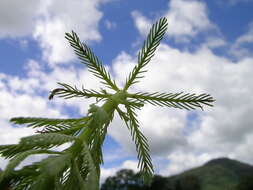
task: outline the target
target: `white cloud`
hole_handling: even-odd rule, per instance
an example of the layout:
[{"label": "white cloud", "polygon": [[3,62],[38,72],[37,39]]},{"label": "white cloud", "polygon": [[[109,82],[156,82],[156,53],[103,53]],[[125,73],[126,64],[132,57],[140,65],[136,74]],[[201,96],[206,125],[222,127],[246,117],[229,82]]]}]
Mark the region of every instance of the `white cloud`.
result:
[{"label": "white cloud", "polygon": [[249,135],[245,135],[245,137],[243,141],[244,142],[235,147],[234,151],[229,153],[232,158],[236,158],[245,162],[251,163],[252,165],[252,160],[253,148],[252,150],[253,142],[252,143],[253,134],[251,133],[247,134]]},{"label": "white cloud", "polygon": [[[217,99],[217,103],[213,110],[209,114],[209,115],[202,118],[202,126],[199,130],[192,134],[191,139],[198,148],[198,149],[205,150],[215,151],[219,149],[227,153],[234,147],[240,146],[240,144],[244,144],[246,136],[253,133],[252,127],[253,121],[249,113],[252,112],[252,104],[253,100],[250,94],[253,89],[250,84],[252,83],[253,79],[250,73],[252,72],[251,67],[253,59],[248,58],[241,61],[237,63],[224,64],[220,70],[216,72],[217,77],[213,79],[214,87],[210,89]],[[199,144],[200,141],[205,139],[206,144]]]},{"label": "white cloud", "polygon": [[39,41],[41,46],[44,51],[44,58],[52,64],[57,63],[64,63],[68,62],[74,58],[72,51],[69,46],[68,42],[64,38],[65,32],[70,32],[73,30],[78,33],[81,39],[87,41],[93,40],[97,41],[101,39],[101,37],[98,31],[98,23],[102,17],[102,13],[98,10],[99,2],[98,0],[94,1],[90,0],[82,1],[83,0],[72,1],[68,0],[63,3],[59,0],[54,1],[50,1],[44,14],[42,19],[38,20],[34,34],[35,39]]},{"label": "white cloud", "polygon": [[[229,4],[234,6],[235,5],[241,3],[248,3],[253,1],[251,0],[229,0],[229,2],[228,0]],[[227,1],[224,2],[227,4]],[[225,0],[220,0],[223,1]]]},{"label": "white cloud", "polygon": [[248,31],[245,33],[241,35],[236,39],[234,43],[230,48],[230,54],[238,58],[241,58],[251,56],[252,58],[252,55],[251,50],[245,47],[245,45],[253,43],[253,22],[250,22],[248,26]]},{"label": "white cloud", "polygon": [[[183,147],[187,145],[187,142],[183,135],[183,131],[186,120],[186,112],[175,112],[172,110],[155,108],[147,105],[141,111],[137,111],[138,119],[140,123],[140,128],[141,130],[147,138],[150,145],[150,151],[153,156],[163,156],[174,151],[174,149]],[[132,156],[137,157],[136,147],[130,135],[130,132],[126,126],[124,122],[121,121],[117,114],[108,131],[108,132],[117,142],[121,144],[123,149],[128,152]],[[156,119],[159,118],[159,120]]]},{"label": "white cloud", "polygon": [[165,155],[171,153],[175,149],[183,147],[187,145],[187,141],[185,139],[183,135],[183,130],[186,123],[186,113],[168,109],[169,108],[155,108],[150,105],[145,107],[146,108],[139,112],[139,120],[143,130],[148,138],[150,145],[150,150],[152,155]]},{"label": "white cloud", "polygon": [[100,182],[101,185],[108,177],[113,176],[114,176],[119,169],[118,167],[112,168],[105,168],[101,167],[101,171]]},{"label": "white cloud", "polygon": [[[174,38],[178,42],[189,42],[190,39],[194,37],[198,34],[202,32],[213,30],[217,30],[217,26],[216,26],[209,20],[207,7],[203,1],[193,0],[169,0],[169,6],[168,10],[164,15],[168,21],[168,28],[167,33],[169,37]],[[134,19],[135,25],[139,31],[141,35],[146,36],[150,30],[152,21],[147,18],[137,11],[133,11],[132,16]]]},{"label": "white cloud", "polygon": [[99,4],[108,2],[109,1],[99,0],[77,0],[73,1],[69,0],[63,2],[59,0],[29,1],[2,0],[0,3],[0,25],[1,29],[0,34],[0,38],[9,37],[13,38],[33,36],[34,39],[38,41],[43,53],[43,58],[51,64],[60,63],[65,63],[73,59],[74,59],[73,53],[64,37],[65,32],[71,32],[72,29],[77,32],[82,40],[86,42],[98,41],[102,38],[98,30],[98,24],[102,16],[102,12],[99,9]]},{"label": "white cloud", "polygon": [[248,31],[244,34],[239,37],[236,41],[237,44],[252,43],[253,41],[253,23],[252,21],[249,25]]},{"label": "white cloud", "polygon": [[211,159],[215,158],[215,157],[205,153],[197,155],[190,152],[182,152],[178,151],[180,152],[176,152],[171,155],[167,156],[170,161],[169,165],[160,171],[161,175],[169,176],[170,175],[175,175],[181,173],[181,172],[192,168],[197,167],[205,163]]},{"label": "white cloud", "polygon": [[[0,128],[1,132],[0,139],[1,137],[1,144],[13,144],[18,143],[19,139],[25,136],[32,135],[34,132],[34,130],[30,128],[25,128],[21,127],[17,128],[13,128],[13,126],[11,126],[8,120],[4,118],[0,118],[0,122],[1,126]],[[3,163],[0,162],[0,168],[4,167]],[[6,132],[3,132],[4,131]]]},{"label": "white cloud", "polygon": [[166,16],[168,19],[168,32],[169,36],[174,37],[179,41],[183,39],[188,39],[189,37],[193,37],[199,33],[213,28],[214,26],[211,22],[208,17],[206,5],[203,2],[195,0],[171,0],[169,4],[169,10]]},{"label": "white cloud", "polygon": [[62,62],[67,62],[74,58],[74,55],[70,48],[68,43],[64,38],[64,32],[70,32],[66,28],[65,24],[60,20],[54,19],[56,20],[44,21],[40,22],[36,27],[36,29],[34,33],[34,38],[39,41],[39,43],[43,51],[43,58],[46,60],[51,64]]},{"label": "white cloud", "polygon": [[149,20],[139,12],[137,11],[133,11],[131,14],[134,19],[135,25],[136,27],[139,31],[141,35],[146,36],[147,36],[148,33],[152,25],[151,21]]},{"label": "white cloud", "polygon": [[216,37],[209,37],[205,43],[206,46],[210,48],[224,47],[226,45],[226,41],[224,39]]},{"label": "white cloud", "polygon": [[[0,105],[1,113],[2,113],[0,117],[3,119],[8,119],[15,116],[19,115],[26,116],[37,116],[35,115],[44,116],[60,116],[59,112],[51,107],[53,105],[48,105],[48,100],[43,97],[38,95],[37,90],[40,90],[41,85],[41,81],[39,79],[31,78],[23,78],[13,77],[9,75],[4,75],[0,81],[1,86],[0,90],[1,90],[0,96],[1,100]],[[22,84],[26,82],[26,85]]]},{"label": "white cloud", "polygon": [[112,62],[112,69],[113,73],[116,69],[116,71],[121,70],[121,73],[117,75],[117,84],[122,88],[123,88],[125,81],[125,80],[129,73],[136,63],[136,60],[128,54],[125,52],[121,52]]},{"label": "white cloud", "polygon": [[111,21],[109,20],[105,20],[104,25],[105,23],[105,25],[108,30],[112,30],[116,28],[117,26],[116,22]]},{"label": "white cloud", "polygon": [[7,37],[19,37],[27,35],[31,35],[33,30],[36,23],[36,18],[42,13],[44,6],[44,2],[41,0],[33,1],[35,0],[18,0],[20,1],[12,0],[1,0],[0,3],[0,28],[1,26],[0,34],[0,38]]}]

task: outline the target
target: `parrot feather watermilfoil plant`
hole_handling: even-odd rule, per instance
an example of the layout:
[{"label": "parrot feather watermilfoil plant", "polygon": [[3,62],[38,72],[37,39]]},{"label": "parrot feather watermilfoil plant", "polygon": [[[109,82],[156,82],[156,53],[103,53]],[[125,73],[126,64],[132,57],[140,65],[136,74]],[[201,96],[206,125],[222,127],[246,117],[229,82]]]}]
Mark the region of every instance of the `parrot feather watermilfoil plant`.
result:
[{"label": "parrot feather watermilfoil plant", "polygon": [[[198,108],[202,109],[202,105],[212,106],[214,100],[209,94],[171,93],[162,93],[158,92],[150,93],[146,92],[128,93],[129,87],[138,82],[146,71],[144,68],[149,63],[166,31],[167,27],[167,22],[166,18],[162,18],[153,25],[143,46],[138,55],[138,62],[128,76],[122,89],[119,88],[104,67],[98,58],[86,44],[82,43],[75,32],[70,33],[66,33],[65,37],[73,48],[82,63],[87,66],[89,71],[101,80],[101,83],[116,93],[110,93],[103,89],[100,91],[85,89],[86,88],[79,89],[75,86],[63,83],[59,83],[60,87],[50,92],[49,100],[56,96],[69,99],[77,97],[86,98],[96,98],[96,103],[90,105],[87,116],[74,119],[59,119],[24,117],[13,118],[9,120],[15,124],[24,124],[28,127],[39,128],[38,134],[22,138],[18,144],[4,145],[0,145],[0,153],[2,157],[10,160],[0,177],[0,182],[1,186],[8,185],[15,190],[73,190],[99,190],[100,167],[103,162],[102,147],[109,125],[113,119],[115,112],[119,114],[120,118],[124,121],[131,134],[133,140],[136,146],[138,161],[138,166],[145,182],[148,183],[152,177],[154,171],[150,155],[147,139],[141,132],[137,118],[136,110],[141,108],[147,103],[157,106],[165,106],[175,108],[190,110]],[[49,156],[40,161],[32,163],[19,169],[16,169],[24,159],[32,155],[37,155],[39,154],[45,154]],[[70,142],[70,146],[61,151],[57,151],[57,149],[51,149]],[[101,106],[97,105],[99,101],[104,101]]]}]

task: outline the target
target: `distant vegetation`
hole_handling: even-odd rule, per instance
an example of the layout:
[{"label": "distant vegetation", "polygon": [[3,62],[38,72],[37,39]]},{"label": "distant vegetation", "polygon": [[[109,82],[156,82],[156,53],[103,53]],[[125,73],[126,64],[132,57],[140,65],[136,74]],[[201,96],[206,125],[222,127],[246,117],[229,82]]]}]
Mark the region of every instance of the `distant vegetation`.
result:
[{"label": "distant vegetation", "polygon": [[108,177],[101,187],[101,190],[163,190],[253,190],[253,166],[234,160],[226,158],[218,158],[220,159],[215,159],[208,162],[202,166],[184,172],[178,175],[167,177],[156,175],[154,176],[152,181],[151,186],[144,185],[138,173],[135,173],[131,170],[124,169],[117,172],[115,176]]}]

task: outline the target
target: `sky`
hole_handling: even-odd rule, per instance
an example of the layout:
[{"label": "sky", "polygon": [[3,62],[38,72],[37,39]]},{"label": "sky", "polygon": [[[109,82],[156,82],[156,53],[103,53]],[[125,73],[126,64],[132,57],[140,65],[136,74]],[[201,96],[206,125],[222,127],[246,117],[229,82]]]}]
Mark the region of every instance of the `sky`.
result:
[{"label": "sky", "polygon": [[[83,86],[88,89],[98,89],[102,86],[96,78],[89,73],[84,65],[80,64],[64,37],[64,33],[73,30],[78,33],[82,41],[86,43],[100,59],[116,81],[118,85],[122,87],[128,74],[137,62],[136,56],[144,41],[153,23],[162,17],[166,17],[168,21],[168,29],[161,43],[152,60],[147,66],[148,71],[142,80],[131,88],[131,92],[176,92],[209,93],[216,99],[213,108],[205,107],[204,110],[188,111],[146,105],[142,110],[137,112],[142,131],[147,136],[150,147],[150,151],[156,173],[165,176],[172,175],[200,165],[214,158],[227,157],[248,163],[253,165],[253,120],[252,116],[253,108],[253,53],[253,0],[159,0],[153,1],[137,0],[67,0],[63,2],[59,0],[0,0],[0,144],[9,144],[18,143],[19,139],[25,136],[34,134],[35,130],[9,123],[10,118],[20,116],[62,118],[78,117],[86,115],[90,103],[96,102],[91,99],[72,99],[66,100],[58,98],[49,101],[48,96],[50,91],[58,87],[57,82],[62,82],[79,87]],[[122,168],[128,168],[137,171],[137,164],[135,146],[126,127],[117,115],[108,130],[108,135],[103,147],[104,163],[102,167],[101,181]],[[32,156],[26,159],[23,164],[28,164],[43,157]],[[0,168],[4,168],[8,161],[0,158]]]}]

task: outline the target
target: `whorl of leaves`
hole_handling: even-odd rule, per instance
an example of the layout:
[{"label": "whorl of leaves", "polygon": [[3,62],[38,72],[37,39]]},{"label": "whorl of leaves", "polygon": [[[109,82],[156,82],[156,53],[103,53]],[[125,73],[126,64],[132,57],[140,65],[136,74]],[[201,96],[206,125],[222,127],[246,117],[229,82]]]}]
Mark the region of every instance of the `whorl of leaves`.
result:
[{"label": "whorl of leaves", "polygon": [[[167,26],[167,22],[166,18],[162,18],[153,25],[145,42],[141,50],[138,55],[138,63],[130,73],[122,90],[118,88],[102,64],[89,47],[82,43],[75,32],[65,34],[66,38],[83,64],[85,64],[90,72],[101,80],[103,84],[117,92],[114,94],[109,94],[103,89],[99,92],[94,90],[80,89],[64,83],[58,83],[61,87],[53,90],[48,98],[52,100],[55,95],[66,99],[75,97],[96,98],[97,102],[101,100],[107,101],[101,106],[91,104],[87,116],[75,119],[53,119],[45,118],[21,117],[10,119],[15,124],[24,124],[28,127],[37,128],[43,128],[39,134],[22,138],[18,144],[4,145],[0,145],[0,155],[5,158],[12,158],[6,169],[0,176],[0,188],[11,183],[11,187],[15,190],[43,190],[47,189],[58,190],[69,190],[74,188],[78,190],[99,190],[100,166],[103,162],[102,147],[105,137],[107,133],[107,129],[114,116],[114,111],[118,112],[121,119],[125,121],[136,147],[137,155],[139,161],[138,166],[145,182],[149,183],[154,171],[149,152],[149,148],[147,138],[141,132],[135,109],[140,109],[147,103],[157,106],[165,106],[189,110],[200,108],[205,105],[212,106],[214,100],[209,94],[171,93],[151,93],[139,92],[135,94],[129,94],[127,91],[130,86],[138,82],[145,72],[144,67],[148,64],[165,33]],[[55,154],[48,157],[39,162],[34,163],[19,170],[14,170],[24,159],[33,154]],[[69,147],[60,152],[51,151],[50,148],[56,147],[68,142],[72,143]],[[126,107],[125,112],[120,109],[120,104]]]}]

